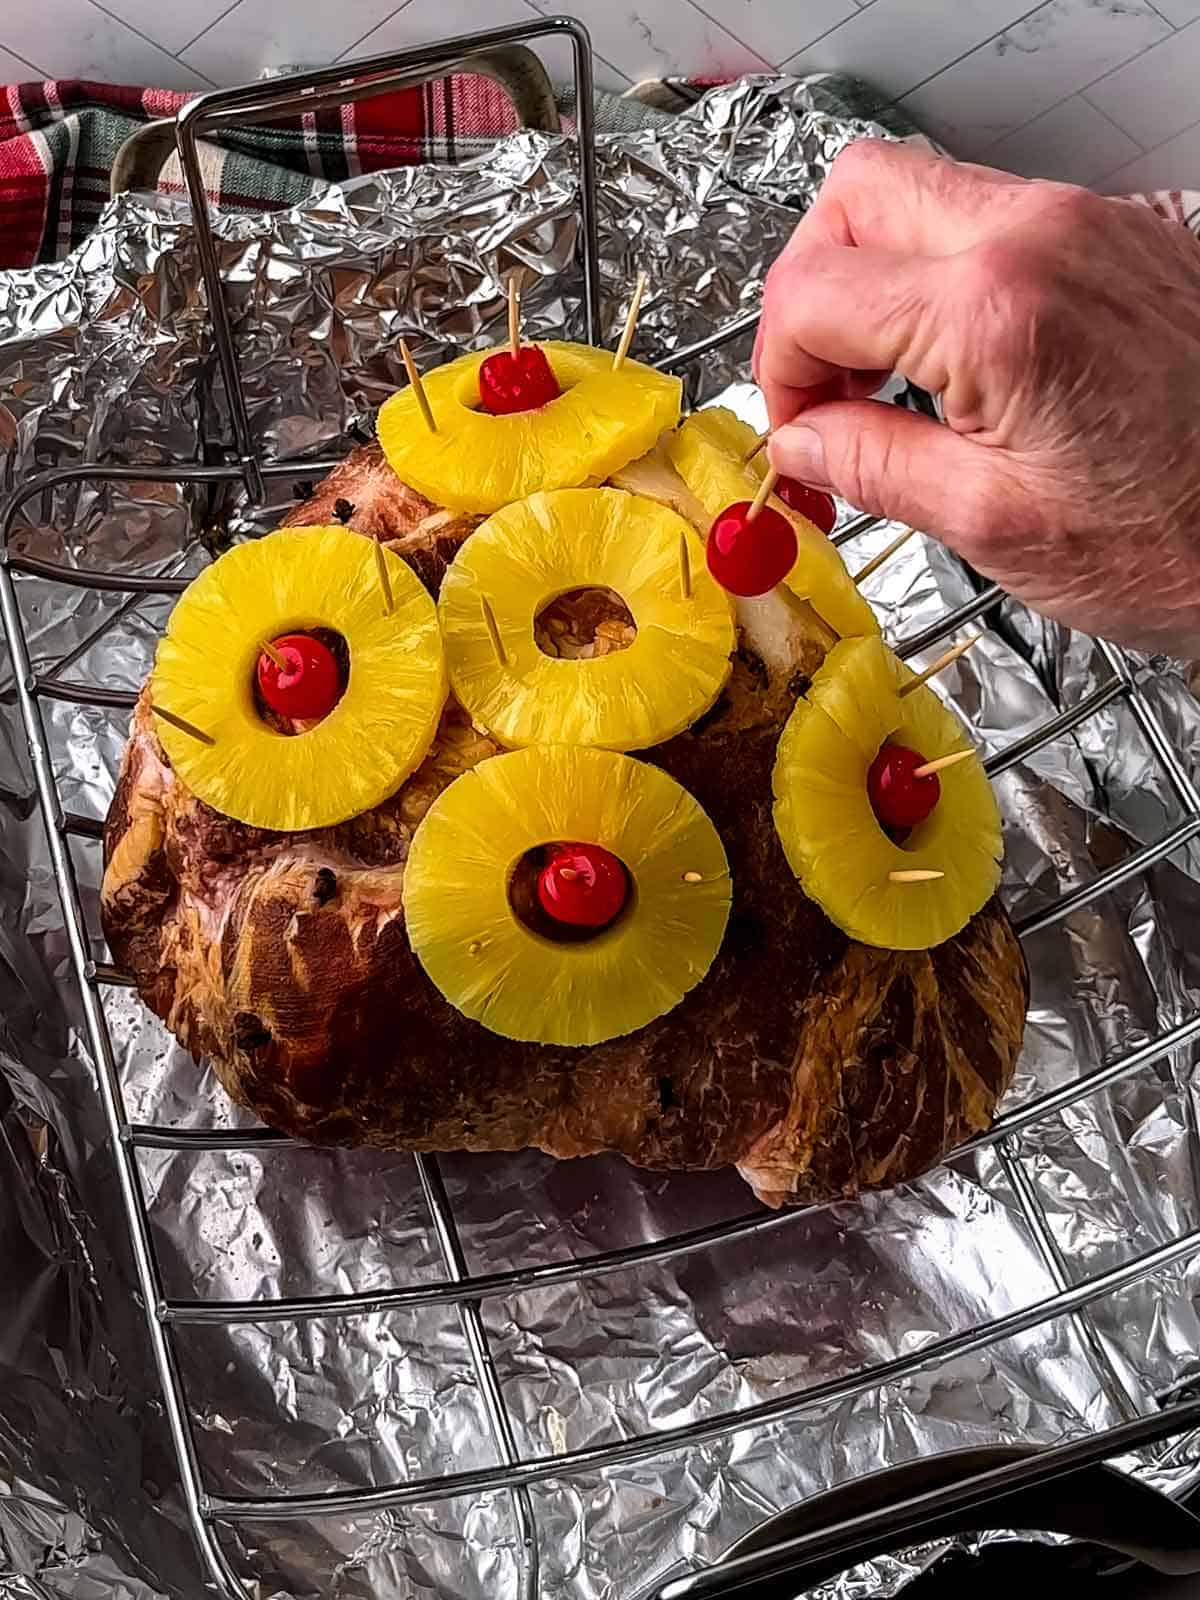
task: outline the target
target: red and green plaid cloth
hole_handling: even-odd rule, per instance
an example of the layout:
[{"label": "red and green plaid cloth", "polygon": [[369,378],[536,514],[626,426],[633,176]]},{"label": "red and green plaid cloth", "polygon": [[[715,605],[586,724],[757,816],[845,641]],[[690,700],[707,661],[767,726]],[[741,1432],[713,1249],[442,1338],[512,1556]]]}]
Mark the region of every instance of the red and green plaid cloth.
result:
[{"label": "red and green plaid cloth", "polygon": [[[514,107],[503,90],[486,77],[464,75],[267,126],[230,130],[215,144],[202,146],[202,164],[211,200],[234,210],[269,209],[301,201],[326,182],[399,165],[455,158],[480,140],[513,131],[518,125]],[[124,141],[147,121],[174,116],[188,96],[168,91],[77,81],[45,81],[9,85],[0,92],[0,268],[24,267],[61,257],[87,236],[109,198],[109,172]],[[182,191],[178,161],[172,158],[159,177],[159,190]],[[619,125],[622,117],[609,109],[609,126]]]}]

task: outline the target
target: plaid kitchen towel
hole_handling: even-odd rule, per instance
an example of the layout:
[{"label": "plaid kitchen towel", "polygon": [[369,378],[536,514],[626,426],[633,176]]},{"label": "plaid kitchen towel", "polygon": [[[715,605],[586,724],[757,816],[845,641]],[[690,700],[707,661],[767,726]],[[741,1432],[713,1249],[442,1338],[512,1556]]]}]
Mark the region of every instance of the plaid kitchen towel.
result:
[{"label": "plaid kitchen towel", "polygon": [[[232,209],[267,209],[300,202],[324,183],[391,166],[454,158],[459,140],[511,131],[518,125],[514,108],[500,86],[473,74],[430,84],[263,127],[234,128],[201,150],[210,199]],[[59,258],[80,242],[97,221],[109,194],[109,176],[118,151],[134,131],[151,120],[173,117],[189,96],[168,91],[77,81],[47,81],[8,85],[0,101],[0,267],[19,267]],[[160,189],[182,190],[177,160],[169,162],[159,178]]]},{"label": "plaid kitchen towel", "polygon": [[[486,77],[462,75],[264,127],[233,128],[202,148],[202,165],[210,200],[233,210],[262,210],[298,203],[327,183],[392,166],[455,158],[479,148],[480,141],[515,130],[516,111],[503,89]],[[80,243],[97,221],[109,195],[109,175],[120,148],[138,128],[153,120],[173,117],[188,96],[163,90],[64,80],[8,85],[0,96],[0,268],[20,268],[59,258]],[[643,83],[622,97],[597,94],[596,120],[599,131],[625,131],[662,122],[687,109],[714,80],[674,78]],[[869,87],[843,75],[829,74],[819,77],[819,99],[832,114],[873,117],[899,135],[915,131]],[[1162,214],[1200,231],[1200,196],[1177,191],[1145,198]],[[172,156],[156,175],[159,190],[182,192],[178,160]],[[560,110],[570,119],[569,93],[560,94]]]}]

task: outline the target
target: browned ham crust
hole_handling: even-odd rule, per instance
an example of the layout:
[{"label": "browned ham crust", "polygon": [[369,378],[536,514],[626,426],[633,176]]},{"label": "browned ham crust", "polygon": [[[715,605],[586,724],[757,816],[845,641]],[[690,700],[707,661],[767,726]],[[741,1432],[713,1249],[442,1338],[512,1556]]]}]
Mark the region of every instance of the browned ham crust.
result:
[{"label": "browned ham crust", "polygon": [[[723,838],[734,878],[733,916],[711,972],[672,1012],[632,1035],[582,1050],[525,1045],[501,1038],[459,1014],[428,981],[407,945],[403,905],[404,865],[414,829],[433,799],[460,773],[497,750],[451,701],[429,758],[387,803],[340,826],[291,835],[252,829],[213,812],[173,776],[142,695],[107,825],[102,917],[114,958],[132,973],[142,997],[191,1051],[211,1058],[228,1092],[274,1127],[316,1142],[427,1150],[540,1148],[561,1157],[611,1150],[652,1169],[701,1169],[736,1164],[767,1203],[828,1198],[914,1177],[989,1123],[1021,1049],[1028,981],[1020,943],[995,900],[958,937],[929,952],[895,953],[852,944],[796,886],[772,826],[770,777],[780,727],[824,643],[799,641],[791,672],[768,671],[753,650],[742,651],[724,697],[700,725],[648,754],[697,797]],[[345,520],[403,553],[432,590],[474,521],[439,512],[396,480],[375,445],[357,451],[287,518],[292,524]]]}]

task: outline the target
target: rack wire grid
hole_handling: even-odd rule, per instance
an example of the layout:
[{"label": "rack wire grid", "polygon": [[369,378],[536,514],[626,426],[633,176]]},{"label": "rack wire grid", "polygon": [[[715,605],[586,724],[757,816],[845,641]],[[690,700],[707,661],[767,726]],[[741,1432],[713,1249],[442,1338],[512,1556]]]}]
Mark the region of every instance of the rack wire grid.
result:
[{"label": "rack wire grid", "polygon": [[[1109,1270],[1073,1279],[1036,1188],[1013,1149],[1014,1135],[1200,1040],[1200,1013],[1006,1114],[962,1151],[993,1145],[1055,1290],[1041,1300],[938,1338],[916,1351],[768,1400],[672,1427],[555,1454],[521,1454],[480,1306],[489,1296],[603,1277],[793,1225],[799,1211],[757,1211],[650,1242],[484,1274],[472,1273],[436,1156],[413,1157],[445,1278],[374,1291],[245,1300],[178,1298],[166,1294],[137,1161],[138,1150],[247,1151],[298,1143],[270,1130],[179,1129],[129,1120],[101,994],[107,986],[132,986],[127,975],[94,957],[69,840],[102,837],[102,823],[63,806],[42,711],[47,700],[131,711],[135,695],[68,676],[81,646],[46,671],[34,671],[19,598],[23,577],[131,597],[117,616],[146,597],[178,595],[187,585],[182,577],[80,568],[15,554],[8,546],[19,512],[33,498],[70,483],[132,482],[241,489],[258,502],[268,480],[308,478],[337,464],[334,460],[264,461],[252,436],[197,153],[199,134],[232,124],[290,116],[466,69],[485,52],[554,34],[570,41],[575,72],[584,321],[592,341],[600,325],[590,41],[572,19],[555,17],[364,61],[200,97],[179,113],[177,134],[219,364],[229,402],[232,449],[221,464],[150,467],[84,464],[48,471],[29,480],[9,498],[1,521],[0,610],[14,663],[16,690],[118,1178],[150,1345],[192,1532],[209,1580],[227,1600],[244,1600],[245,1588],[216,1534],[217,1524],[381,1511],[507,1490],[518,1536],[521,1595],[534,1600],[539,1591],[538,1535],[529,1489],[576,1473],[629,1465],[853,1396],[1063,1318],[1072,1322],[1099,1384],[1124,1422],[1088,1440],[1093,1455],[1155,1440],[1200,1422],[1200,1405],[1187,1400],[1156,1415],[1154,1396],[1131,1394],[1112,1366],[1089,1313],[1095,1302],[1200,1252],[1200,1229],[1190,1230]],[[176,1330],[183,1326],[280,1323],[427,1306],[455,1307],[499,1465],[317,1494],[221,1495],[205,1487],[177,1350]],[[991,776],[1011,768],[1115,702],[1126,704],[1182,810],[1183,820],[1160,837],[1017,924],[1023,938],[1061,921],[1200,837],[1200,794],[1120,649],[1099,644],[1110,674],[1096,689],[987,761]],[[900,644],[899,655],[910,658],[994,610],[1006,596],[992,585]],[[677,371],[752,329],[757,317],[746,315],[657,363]],[[834,535],[842,543],[878,525],[859,516]],[[704,1595],[724,1593],[719,1568],[705,1574]],[[814,1549],[835,1548],[836,1527]],[[114,625],[111,616],[84,646]]]}]

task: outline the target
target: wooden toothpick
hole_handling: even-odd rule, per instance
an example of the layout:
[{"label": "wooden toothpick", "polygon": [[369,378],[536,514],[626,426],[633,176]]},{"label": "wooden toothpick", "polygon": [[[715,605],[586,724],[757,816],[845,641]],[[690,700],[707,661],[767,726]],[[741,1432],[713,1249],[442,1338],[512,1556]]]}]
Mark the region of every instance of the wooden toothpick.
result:
[{"label": "wooden toothpick", "polygon": [[685,530],[680,531],[678,556],[681,594],[683,599],[688,600],[692,598],[692,580],[690,556],[688,545],[688,535]]},{"label": "wooden toothpick", "polygon": [[915,530],[907,529],[870,560],[854,575],[852,580],[856,586],[859,586],[897,552],[914,534]]},{"label": "wooden toothpick", "polygon": [[961,750],[924,763],[913,771],[913,776],[919,778],[927,777],[955,766],[975,754],[974,750]]},{"label": "wooden toothpick", "polygon": [[279,671],[283,672],[289,670],[289,663],[279,650],[267,639],[260,643],[259,650]]},{"label": "wooden toothpick", "polygon": [[888,873],[889,882],[902,884],[928,882],[944,878],[945,873],[941,871],[920,869],[911,869],[907,870],[893,870]]},{"label": "wooden toothpick", "polygon": [[492,607],[486,595],[480,595],[480,609],[498,665],[505,669],[509,663],[508,656],[501,638],[496,618]]},{"label": "wooden toothpick", "polygon": [[617,371],[621,369],[628,355],[647,282],[647,274],[643,271],[639,271],[629,310],[621,336],[613,359],[612,370]]},{"label": "wooden toothpick", "polygon": [[769,468],[762,481],[746,515],[747,523],[755,520],[763,508],[768,498],[773,491],[780,474],[776,468]]},{"label": "wooden toothpick", "polygon": [[217,743],[214,737],[180,716],[158,705],[152,705],[151,709],[153,714],[204,745],[212,747]]},{"label": "wooden toothpick", "polygon": [[509,274],[507,282],[507,302],[509,353],[515,359],[520,349],[520,295],[516,271]]},{"label": "wooden toothpick", "polygon": [[977,634],[948,650],[929,667],[912,680],[901,687],[898,692],[899,698],[903,698],[915,691],[930,679],[964,654],[978,642],[983,634]]},{"label": "wooden toothpick", "polygon": [[743,458],[743,464],[748,465],[767,443],[770,437],[770,432],[769,430],[759,435],[750,449]]},{"label": "wooden toothpick", "polygon": [[402,360],[424,422],[431,433],[437,433],[438,429],[429,404],[419,372],[405,340],[401,339],[399,345]]},{"label": "wooden toothpick", "polygon": [[382,543],[377,540],[372,540],[377,577],[383,595],[385,612],[390,615],[394,610],[394,599],[386,557]]}]

